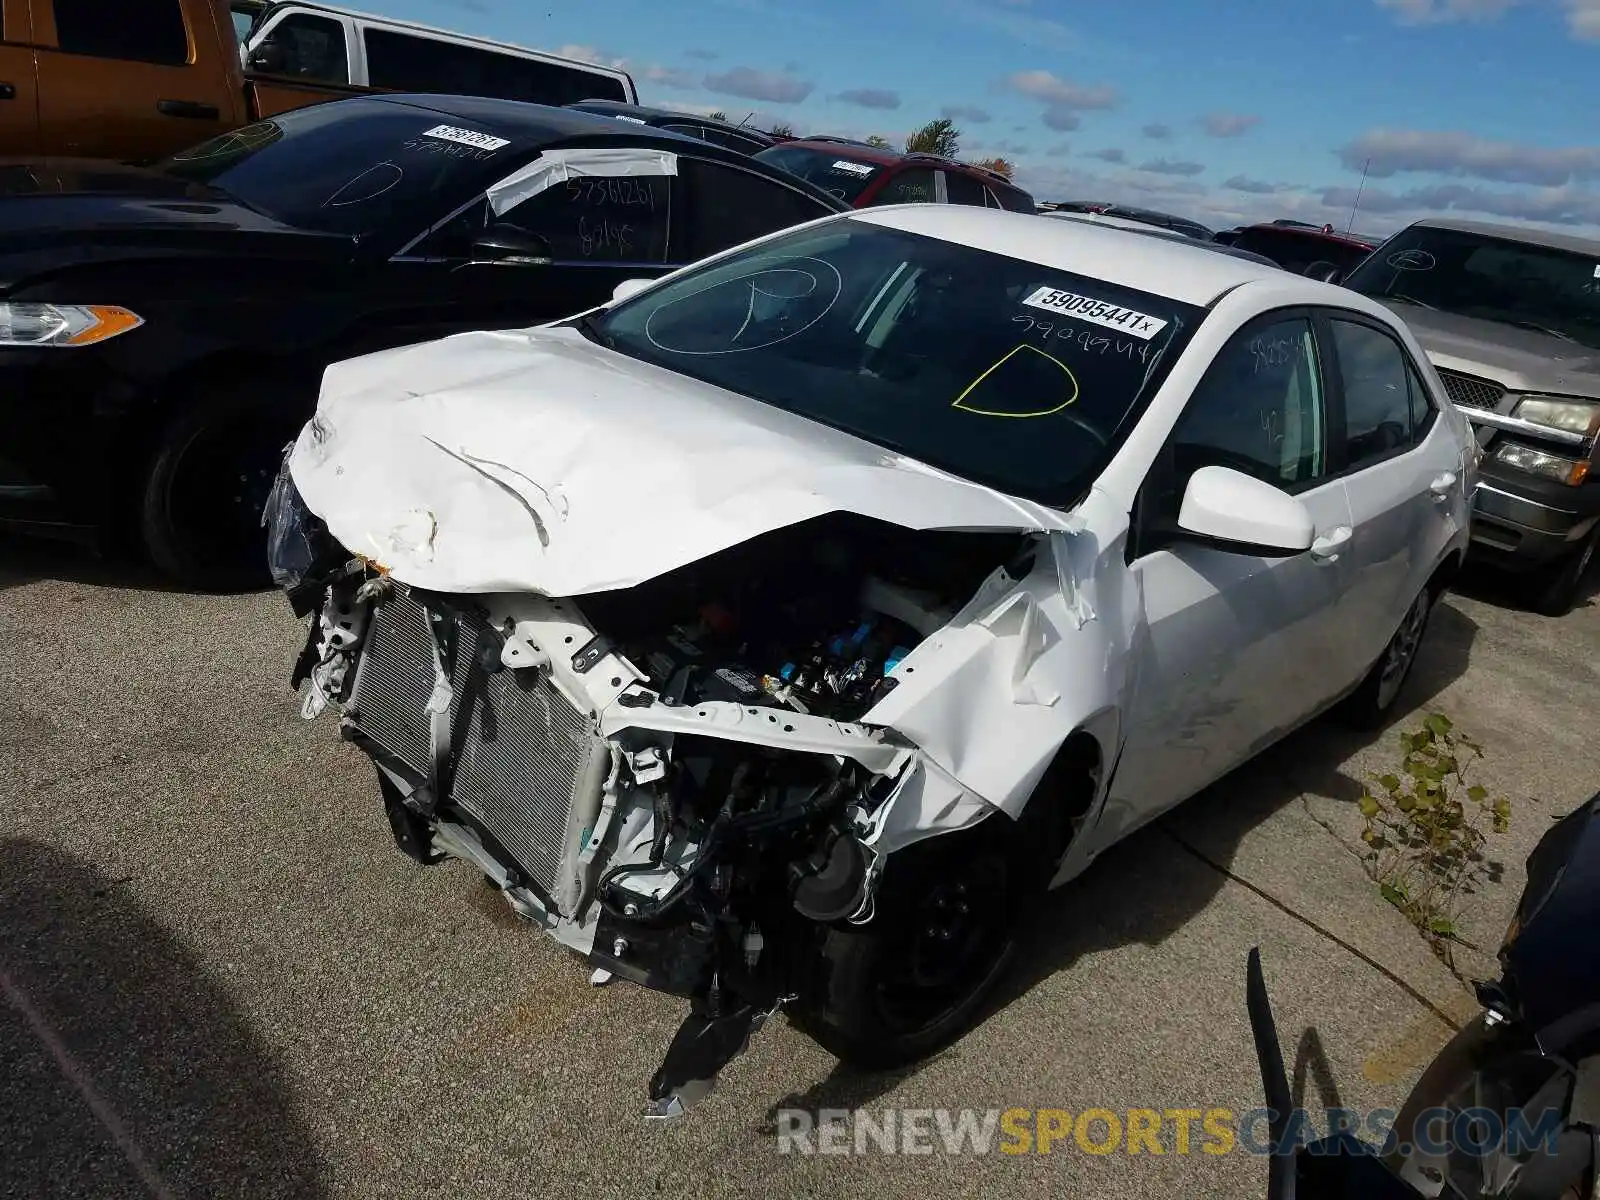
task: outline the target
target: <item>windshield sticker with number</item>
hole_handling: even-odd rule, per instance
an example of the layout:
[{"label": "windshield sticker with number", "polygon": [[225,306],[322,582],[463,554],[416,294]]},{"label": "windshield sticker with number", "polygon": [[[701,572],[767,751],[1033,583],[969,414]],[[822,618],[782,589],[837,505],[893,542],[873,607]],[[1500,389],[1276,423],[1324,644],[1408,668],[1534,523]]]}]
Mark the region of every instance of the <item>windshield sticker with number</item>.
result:
[{"label": "windshield sticker with number", "polygon": [[1148,341],[1167,327],[1168,321],[1135,310],[1093,298],[1050,287],[1041,287],[1022,300],[1025,305],[1117,330]]},{"label": "windshield sticker with number", "polygon": [[508,140],[469,129],[444,125],[439,125],[425,131],[421,136],[444,140],[492,152],[511,144]]},{"label": "windshield sticker with number", "polygon": [[836,160],[832,165],[832,170],[865,176],[871,174],[874,168],[872,166],[847,160]]}]

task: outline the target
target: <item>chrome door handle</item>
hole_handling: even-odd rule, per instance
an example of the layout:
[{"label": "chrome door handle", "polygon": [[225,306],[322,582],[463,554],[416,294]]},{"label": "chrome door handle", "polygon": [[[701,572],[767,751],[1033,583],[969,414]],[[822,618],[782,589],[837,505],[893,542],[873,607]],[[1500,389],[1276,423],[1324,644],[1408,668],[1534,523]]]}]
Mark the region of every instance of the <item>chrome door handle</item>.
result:
[{"label": "chrome door handle", "polygon": [[1430,485],[1430,491],[1435,502],[1442,502],[1448,499],[1457,482],[1458,478],[1455,472],[1447,471],[1435,477]]},{"label": "chrome door handle", "polygon": [[1327,534],[1314,540],[1310,548],[1311,555],[1320,563],[1332,563],[1337,561],[1342,550],[1354,535],[1350,526],[1341,526],[1332,530]]}]

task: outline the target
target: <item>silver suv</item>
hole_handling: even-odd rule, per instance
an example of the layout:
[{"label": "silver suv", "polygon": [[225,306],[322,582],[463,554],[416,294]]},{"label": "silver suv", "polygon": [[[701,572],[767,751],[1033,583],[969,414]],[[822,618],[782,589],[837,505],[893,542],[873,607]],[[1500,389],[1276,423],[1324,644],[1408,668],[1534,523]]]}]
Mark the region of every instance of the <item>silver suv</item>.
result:
[{"label": "silver suv", "polygon": [[1346,286],[1384,302],[1407,322],[1436,366],[1450,396],[1475,424],[1483,458],[1475,502],[1472,539],[1475,553],[1529,573],[1536,586],[1536,607],[1552,616],[1572,609],[1600,541],[1600,250],[1600,240],[1524,228],[1431,218],[1414,224],[1384,243],[1342,281]]}]

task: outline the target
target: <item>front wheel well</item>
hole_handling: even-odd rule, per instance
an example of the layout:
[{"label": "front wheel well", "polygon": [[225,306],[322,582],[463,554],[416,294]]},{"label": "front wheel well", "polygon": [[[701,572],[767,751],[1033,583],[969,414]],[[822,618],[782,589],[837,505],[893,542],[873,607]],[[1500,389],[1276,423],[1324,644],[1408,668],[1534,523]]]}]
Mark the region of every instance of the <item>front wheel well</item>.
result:
[{"label": "front wheel well", "polygon": [[1436,601],[1452,588],[1462,569],[1465,555],[1459,551],[1452,551],[1435,570],[1429,580],[1427,587]]},{"label": "front wheel well", "polygon": [[1018,844],[1039,861],[1039,869],[1049,876],[1073,844],[1092,812],[1103,782],[1105,765],[1102,747],[1094,735],[1079,728],[1068,736],[1046,769],[1017,822]]},{"label": "front wheel well", "polygon": [[107,495],[112,523],[119,540],[136,537],[135,523],[128,519],[136,510],[155,456],[173,423],[221,389],[281,389],[288,404],[297,393],[305,397],[306,420],[314,413],[323,364],[263,355],[218,355],[188,365],[152,386],[149,401],[129,411],[119,424],[109,473],[111,482]]}]

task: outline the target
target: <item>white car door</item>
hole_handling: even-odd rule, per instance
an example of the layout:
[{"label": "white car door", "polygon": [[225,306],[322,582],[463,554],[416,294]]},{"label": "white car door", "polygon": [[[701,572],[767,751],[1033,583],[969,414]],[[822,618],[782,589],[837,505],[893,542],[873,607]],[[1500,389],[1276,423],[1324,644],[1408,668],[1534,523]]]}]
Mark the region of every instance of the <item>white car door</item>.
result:
[{"label": "white car door", "polygon": [[[1222,350],[1194,393],[1138,496],[1130,570],[1142,597],[1143,623],[1132,647],[1134,679],[1123,752],[1095,839],[1108,842],[1199,790],[1316,712],[1336,695],[1346,673],[1335,610],[1348,578],[1344,550],[1352,533],[1345,486],[1330,474],[1328,396],[1309,313],[1269,314],[1244,327]],[[1218,464],[1251,474],[1296,495],[1312,514],[1317,540],[1311,552],[1285,557],[1261,557],[1202,545],[1173,534],[1184,488],[1195,469]]]},{"label": "white car door", "polygon": [[1376,661],[1457,531],[1466,509],[1459,439],[1433,406],[1420,375],[1401,342],[1370,317],[1329,310],[1325,343],[1331,350],[1339,428],[1333,450],[1348,492],[1354,532],[1349,552],[1350,589],[1342,601],[1343,618],[1355,640],[1353,652],[1364,665]]}]

